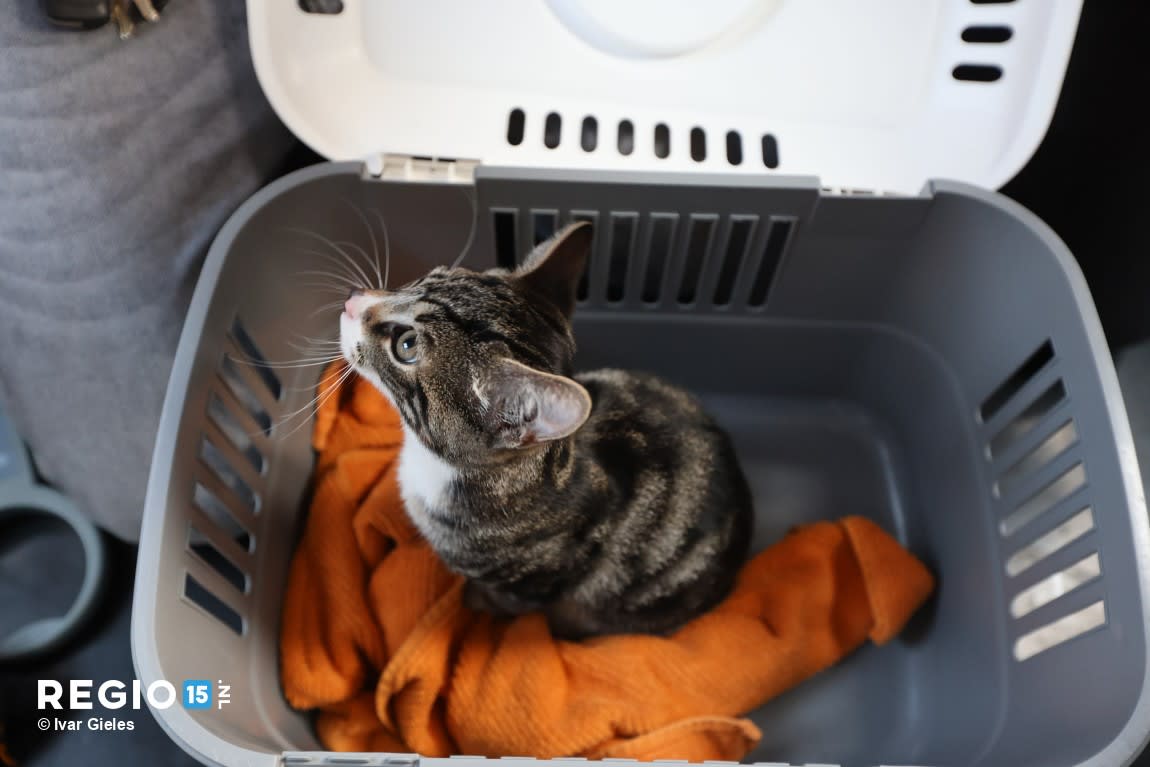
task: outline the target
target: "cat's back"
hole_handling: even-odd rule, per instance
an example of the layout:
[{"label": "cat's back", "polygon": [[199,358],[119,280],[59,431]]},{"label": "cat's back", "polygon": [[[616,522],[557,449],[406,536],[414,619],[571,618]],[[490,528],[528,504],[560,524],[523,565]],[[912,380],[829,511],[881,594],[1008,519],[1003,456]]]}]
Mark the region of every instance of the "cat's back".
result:
[{"label": "cat's back", "polygon": [[576,435],[577,454],[595,463],[591,473],[598,474],[612,507],[638,521],[650,532],[657,527],[674,540],[693,531],[702,534],[726,527],[743,527],[738,518],[750,514],[750,493],[728,434],[718,426],[694,395],[656,376],[634,371],[604,369],[579,374],[575,378],[586,388],[592,399],[591,416]]},{"label": "cat's back", "polygon": [[[575,379],[586,388],[593,402],[590,417],[575,436],[583,481],[590,491],[582,495],[585,513],[597,521],[588,537],[596,542],[594,562],[569,602],[556,607],[551,619],[571,634],[628,631],[660,632],[674,628],[725,596],[746,553],[751,524],[750,492],[729,438],[693,395],[653,375],[632,371],[605,369],[578,374]],[[594,615],[572,609],[572,605],[600,605]]]},{"label": "cat's back", "polygon": [[587,442],[621,439],[642,443],[648,459],[658,461],[660,450],[691,451],[693,447],[710,448],[716,440],[726,440],[725,436],[695,397],[688,392],[660,378],[643,372],[606,368],[577,374],[574,378],[587,389],[592,401],[591,413],[579,435]]}]

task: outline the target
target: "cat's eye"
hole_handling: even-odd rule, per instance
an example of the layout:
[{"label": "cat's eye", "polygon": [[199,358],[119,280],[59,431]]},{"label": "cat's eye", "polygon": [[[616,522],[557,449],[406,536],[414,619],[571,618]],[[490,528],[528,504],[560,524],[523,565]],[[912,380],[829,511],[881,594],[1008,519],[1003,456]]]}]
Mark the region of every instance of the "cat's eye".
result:
[{"label": "cat's eye", "polygon": [[418,335],[414,329],[409,328],[397,327],[392,336],[392,353],[398,361],[405,364],[413,364],[419,357],[418,341]]}]

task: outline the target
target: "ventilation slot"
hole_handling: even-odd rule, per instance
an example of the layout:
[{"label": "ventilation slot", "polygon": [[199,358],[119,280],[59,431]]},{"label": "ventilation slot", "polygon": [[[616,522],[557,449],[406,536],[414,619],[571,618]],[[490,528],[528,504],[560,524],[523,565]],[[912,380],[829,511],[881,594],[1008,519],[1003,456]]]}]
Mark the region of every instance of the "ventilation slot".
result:
[{"label": "ventilation slot", "polygon": [[715,216],[693,216],[690,219],[687,241],[686,258],[684,262],[677,299],[680,304],[692,304],[696,298],[699,280],[705,262],[711,250],[716,220]]},{"label": "ventilation slot", "polygon": [[236,316],[231,329],[231,337],[245,357],[246,361],[252,365],[273,400],[279,400],[282,390],[281,382],[276,374],[270,367],[266,357],[256,344],[240,319]]},{"label": "ventilation slot", "polygon": [[[582,302],[587,300],[589,288],[589,276],[592,270],[593,266],[602,255],[599,251],[598,241],[593,230],[592,237],[592,248],[579,283],[577,290],[577,301]],[[597,223],[598,213],[591,211],[573,211],[571,217],[571,223],[580,222],[589,222],[594,229]]]},{"label": "ventilation slot", "polygon": [[342,0],[298,0],[297,4],[300,9],[309,14],[326,15],[337,15],[343,12],[344,8]]},{"label": "ventilation slot", "polygon": [[650,243],[643,282],[642,299],[646,304],[656,304],[660,300],[666,265],[674,239],[678,221],[678,215],[671,213],[655,213],[649,218],[650,234]]},{"label": "ventilation slot", "polygon": [[271,416],[261,403],[260,399],[236,366],[236,362],[230,356],[226,356],[221,360],[220,375],[228,389],[245,412],[265,435],[270,433],[272,422]]},{"label": "ventilation slot", "polygon": [[1028,524],[1085,486],[1086,476],[1084,465],[1080,462],[1064,472],[1022,503],[1000,522],[1000,531],[1002,536],[1009,537]]},{"label": "ventilation slot", "polygon": [[242,507],[254,514],[258,509],[259,497],[252,489],[239,475],[227,460],[219,448],[206,438],[201,443],[200,458],[224,487],[231,491]]},{"label": "ventilation slot", "polygon": [[211,394],[208,410],[210,419],[236,450],[246,458],[256,472],[262,474],[265,467],[265,460],[263,455],[253,442],[250,431],[243,428],[234,415],[224,404],[217,394]]},{"label": "ventilation slot", "polygon": [[654,131],[654,152],[656,156],[661,159],[667,158],[670,154],[670,135],[668,125],[661,123],[655,126]]},{"label": "ventilation slot", "polygon": [[239,613],[234,610],[189,574],[185,574],[184,597],[238,635],[243,635],[243,621]]},{"label": "ventilation slot", "polygon": [[554,235],[557,227],[557,221],[558,215],[557,211],[551,210],[531,210],[531,222],[532,226],[531,235],[532,246],[537,246]]},{"label": "ventilation slot", "polygon": [[1010,4],[1016,1],[1014,0],[970,0],[972,4],[977,5],[995,5]]},{"label": "ventilation slot", "polygon": [[[988,423],[998,418],[1006,423],[992,426],[996,430],[987,446],[987,458],[997,462],[1009,451],[1024,440],[1033,441],[1029,435],[1067,400],[1067,392],[1062,380],[1056,380],[1044,389],[1030,401],[1022,411],[1007,420],[998,417],[1005,415],[1009,406],[1023,403],[1022,394],[1049,370],[1055,356],[1052,344],[1047,339],[980,404],[976,417],[981,423]],[[992,490],[997,497],[1006,494],[1017,481],[1032,473],[1067,449],[1077,440],[1077,428],[1071,420],[1064,420],[1001,475]]]},{"label": "ventilation slot", "polygon": [[519,146],[523,141],[525,133],[525,114],[523,110],[519,108],[515,108],[509,113],[507,129],[507,140],[510,145],[515,146]]},{"label": "ventilation slot", "polygon": [[610,256],[606,297],[609,302],[618,302],[623,300],[625,294],[629,265],[633,260],[637,215],[636,213],[611,213],[611,235]]},{"label": "ventilation slot", "polygon": [[247,593],[249,589],[248,576],[218,548],[211,542],[210,538],[196,527],[190,524],[188,530],[188,547],[203,563],[218,573],[240,593]]},{"label": "ventilation slot", "polygon": [[629,120],[623,120],[618,124],[617,139],[617,150],[621,155],[628,156],[634,151],[634,128],[633,123]]},{"label": "ventilation slot", "polygon": [[1006,573],[1012,577],[1017,576],[1044,559],[1063,549],[1094,529],[1094,521],[1092,509],[1087,506],[1069,519],[1038,538],[1012,555],[1006,563]]},{"label": "ventilation slot", "polygon": [[955,67],[952,73],[954,79],[959,81],[970,82],[990,83],[998,80],[1002,77],[1003,71],[1000,66],[980,64],[963,64]]},{"label": "ventilation slot", "polygon": [[1017,661],[1023,661],[1033,657],[1051,648],[1069,641],[1105,624],[1106,615],[1104,602],[1100,600],[1083,609],[1067,615],[1021,637],[1014,644],[1014,655]]},{"label": "ventilation slot", "polygon": [[996,25],[994,26],[974,26],[968,27],[962,31],[961,38],[964,42],[980,44],[997,44],[1004,43],[1010,40],[1012,36],[1012,29],[1006,26]]},{"label": "ventilation slot", "polygon": [[779,165],[779,149],[777,139],[771,134],[764,134],[761,139],[761,154],[763,165],[770,169],[776,169]]},{"label": "ventilation slot", "polygon": [[561,138],[561,118],[558,113],[552,112],[546,116],[544,126],[544,144],[548,149],[553,149],[559,146]]},{"label": "ventilation slot", "polygon": [[597,120],[591,116],[587,116],[582,120],[581,131],[581,146],[584,151],[591,152],[596,149],[598,141],[598,129]]},{"label": "ventilation slot", "polygon": [[746,255],[751,233],[758,219],[752,216],[731,216],[730,232],[718,280],[713,297],[713,304],[720,306],[725,306],[730,304],[737,278]]},{"label": "ventilation slot", "polygon": [[510,270],[514,269],[518,260],[515,234],[516,226],[517,210],[492,210],[492,223],[496,261],[499,267]]},{"label": "ventilation slot", "polygon": [[726,154],[729,164],[736,166],[741,165],[743,158],[742,143],[740,134],[735,131],[729,131],[726,135]]},{"label": "ventilation slot", "polygon": [[254,551],[255,543],[247,531],[237,520],[228,506],[209,490],[198,482],[194,485],[193,504],[213,523],[215,527],[230,539],[234,541],[242,548],[250,552]]},{"label": "ventilation slot", "polygon": [[1016,463],[1000,475],[999,479],[994,483],[993,492],[997,498],[1013,492],[1018,482],[1057,458],[1077,441],[1078,433],[1074,423],[1072,419],[1062,425]]},{"label": "ventilation slot", "polygon": [[1017,594],[1011,603],[1010,612],[1015,619],[1023,617],[1071,592],[1101,575],[1100,561],[1097,553],[1093,553],[1066,568],[1043,579]]},{"label": "ventilation slot", "polygon": [[993,459],[1027,436],[1045,417],[1066,400],[1066,390],[1060,379],[1052,384],[1027,407],[1023,412],[1006,424],[988,445],[988,454]]},{"label": "ventilation slot", "polygon": [[747,305],[758,308],[765,305],[789,241],[793,220],[789,219],[772,219],[749,296]]},{"label": "ventilation slot", "polygon": [[988,395],[980,406],[979,413],[980,419],[984,422],[988,421],[995,415],[1012,399],[1017,395],[1024,385],[1036,376],[1054,357],[1054,350],[1051,342],[1047,339],[1015,370],[993,391]]},{"label": "ventilation slot", "polygon": [[696,127],[690,131],[690,153],[693,160],[697,162],[703,162],[706,158],[706,134],[702,128]]}]

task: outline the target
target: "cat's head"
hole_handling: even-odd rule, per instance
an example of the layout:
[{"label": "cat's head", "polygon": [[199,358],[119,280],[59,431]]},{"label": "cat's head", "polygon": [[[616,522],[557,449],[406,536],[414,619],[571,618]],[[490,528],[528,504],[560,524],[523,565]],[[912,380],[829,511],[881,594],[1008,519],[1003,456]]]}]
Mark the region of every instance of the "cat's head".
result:
[{"label": "cat's head", "polygon": [[578,429],[590,414],[591,400],[585,389],[570,378],[575,345],[569,321],[575,306],[577,287],[590,252],[591,228],[586,223],[569,226],[536,248],[516,271],[495,269],[480,273],[463,268],[438,267],[422,278],[392,291],[353,291],[340,318],[341,350],[351,365],[392,400],[408,429],[429,448],[453,463],[480,465],[505,458],[509,452],[567,437]]}]

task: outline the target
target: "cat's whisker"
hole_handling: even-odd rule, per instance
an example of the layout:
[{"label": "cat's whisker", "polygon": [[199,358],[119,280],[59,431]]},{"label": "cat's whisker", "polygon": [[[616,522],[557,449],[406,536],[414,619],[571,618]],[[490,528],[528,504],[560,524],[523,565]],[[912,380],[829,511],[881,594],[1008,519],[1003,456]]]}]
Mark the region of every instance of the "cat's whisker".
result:
[{"label": "cat's whisker", "polygon": [[344,269],[357,280],[361,280],[364,286],[369,285],[370,281],[360,265],[349,253],[332,240],[314,231],[296,228],[291,228],[290,231],[309,237],[330,248],[334,252],[316,251],[305,251],[313,255],[322,255],[326,257],[334,264]]},{"label": "cat's whisker", "polygon": [[324,380],[320,380],[315,387],[308,387],[317,390],[317,394],[301,407],[281,416],[276,425],[282,425],[294,418],[307,411],[336,390],[337,390],[354,370],[349,365],[328,388],[324,388]]},{"label": "cat's whisker", "polygon": [[[362,247],[354,243],[347,241],[339,241],[337,244],[356,250],[363,256],[364,260],[370,263],[372,259],[368,255]],[[367,287],[371,287],[370,279],[364,286]],[[379,282],[382,285],[382,277]],[[383,290],[382,287],[379,289]]]},{"label": "cat's whisker", "polygon": [[336,344],[340,343],[338,338],[314,338],[297,332],[293,334],[299,339],[315,343]]},{"label": "cat's whisker", "polygon": [[[296,272],[296,278],[313,277],[320,279],[300,280],[301,285],[345,297],[353,290],[363,286],[358,280],[353,280],[343,275],[320,269],[309,269]],[[333,306],[343,302],[333,302]]]},{"label": "cat's whisker", "polygon": [[[327,292],[345,296],[345,298],[351,288],[344,286],[338,286],[327,283],[309,282],[300,282],[299,285],[305,287],[314,288],[318,290],[323,290]],[[345,303],[346,299],[337,303]]]},{"label": "cat's whisker", "polygon": [[302,270],[296,273],[299,276],[317,276],[339,281],[346,285],[359,286],[356,280],[354,281],[347,275],[323,269],[314,269],[310,270]]},{"label": "cat's whisker", "polygon": [[[353,290],[360,287],[357,283],[349,281],[344,278],[335,279],[333,275],[316,272],[307,275],[301,274],[295,277],[299,280],[299,284],[331,292],[336,291],[346,300],[349,293]],[[305,276],[312,279],[304,280]]]},{"label": "cat's whisker", "polygon": [[317,354],[322,353],[334,354],[340,352],[340,345],[336,342],[322,345],[298,346],[297,348],[302,351],[309,350]]},{"label": "cat's whisker", "polygon": [[295,228],[289,230],[312,238],[326,245],[345,258],[347,263],[353,268],[363,282],[364,286],[371,285],[370,280],[362,268],[349,253],[341,248],[337,243],[326,237],[314,231]]},{"label": "cat's whisker", "polygon": [[[341,387],[346,380],[355,372],[353,367],[348,366],[335,382],[330,385],[304,406],[282,418],[277,424],[283,426],[293,418],[307,412],[308,418],[301,419],[300,423],[288,432],[277,437],[282,438],[287,438],[309,423],[310,416],[321,408]],[[321,389],[325,384],[321,381],[319,385]]]},{"label": "cat's whisker", "polygon": [[382,281],[382,290],[386,291],[389,283],[390,265],[390,243],[389,230],[384,216],[377,210],[373,210],[380,223],[381,229],[384,239],[384,273]]},{"label": "cat's whisker", "polygon": [[291,387],[283,387],[283,391],[293,393],[314,392],[316,387],[314,384],[309,386]]},{"label": "cat's whisker", "polygon": [[345,258],[341,258],[340,254],[325,250],[319,250],[312,248],[301,248],[299,252],[303,254],[323,259],[327,264],[336,269],[339,274],[350,283],[358,285],[362,285],[361,281],[362,277],[348,262]]},{"label": "cat's whisker", "polygon": [[292,362],[286,362],[278,366],[281,369],[302,369],[312,367],[322,367],[345,358],[342,353],[334,353],[326,358],[306,361]]},{"label": "cat's whisker", "polygon": [[287,369],[310,367],[328,364],[342,358],[342,354],[327,354],[319,357],[303,358],[273,362],[269,361],[239,358],[229,355],[229,359],[239,364],[243,364],[253,368]]},{"label": "cat's whisker", "polygon": [[355,205],[345,197],[344,202],[353,210],[363,223],[367,231],[372,244],[372,251],[374,256],[373,263],[378,285],[381,290],[386,290],[386,285],[384,279],[381,275],[380,266],[380,257],[377,238],[371,225],[367,218],[359,207]]},{"label": "cat's whisker", "polygon": [[[291,364],[301,362],[307,362],[316,361],[321,359],[320,355],[295,359],[274,361],[261,360],[249,357],[238,357],[228,354],[228,358],[235,362],[250,365],[254,367],[269,367],[282,364]],[[324,356],[332,356],[330,355],[321,355]]]},{"label": "cat's whisker", "polygon": [[319,270],[313,270],[326,272],[328,276],[336,277],[350,285],[357,287],[364,287],[360,277],[350,270],[345,264],[331,253],[307,249],[302,251],[306,255],[312,255],[323,259],[337,271]]},{"label": "cat's whisker", "polygon": [[[300,335],[296,338],[317,350],[328,347],[339,347],[341,342],[337,339],[318,339]],[[298,344],[292,343],[293,347],[299,346]]]},{"label": "cat's whisker", "polygon": [[339,300],[322,305],[311,312],[308,316],[309,319],[314,317],[319,314],[333,311],[345,305],[345,300]]},{"label": "cat's whisker", "polygon": [[466,256],[473,244],[477,228],[478,216],[477,193],[474,192],[470,195],[466,195],[471,203],[472,215],[472,222],[468,237],[459,255],[452,264],[451,269],[458,268],[461,263]]},{"label": "cat's whisker", "polygon": [[302,354],[309,355],[308,358],[318,358],[318,355],[327,355],[342,354],[342,351],[337,341],[332,343],[322,345],[303,345],[291,344],[291,347]]},{"label": "cat's whisker", "polygon": [[316,308],[307,315],[309,319],[313,318],[322,313],[326,313],[333,312],[344,307],[346,303],[346,299],[342,299],[326,303]]},{"label": "cat's whisker", "polygon": [[321,368],[343,358],[340,356],[335,356],[330,359],[319,361],[305,363],[276,365],[272,366],[261,366],[264,367],[269,367],[279,371],[292,370],[302,370],[310,368]]},{"label": "cat's whisker", "polygon": [[[363,260],[370,263],[372,259],[371,258],[363,247],[351,241],[340,240],[335,242],[338,245],[353,250],[359,253]],[[369,282],[367,286],[370,287],[371,283]]]}]

